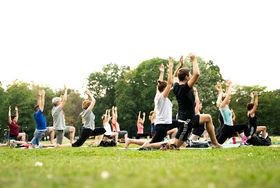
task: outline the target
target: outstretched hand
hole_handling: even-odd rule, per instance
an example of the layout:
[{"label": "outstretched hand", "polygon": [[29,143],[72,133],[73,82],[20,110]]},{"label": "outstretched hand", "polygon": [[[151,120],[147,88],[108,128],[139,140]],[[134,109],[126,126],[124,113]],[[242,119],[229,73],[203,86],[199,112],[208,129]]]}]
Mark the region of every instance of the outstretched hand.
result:
[{"label": "outstretched hand", "polygon": [[179,61],[180,63],[180,67],[183,67],[184,63],[184,61],[183,56],[181,56]]},{"label": "outstretched hand", "polygon": [[222,89],[221,83],[217,82],[216,86],[215,84],[215,88],[219,93]]},{"label": "outstretched hand", "polygon": [[196,56],[192,53],[189,54],[190,60],[192,63],[195,62],[196,58]]},{"label": "outstretched hand", "polygon": [[230,86],[232,82],[229,80],[227,80],[226,83],[226,87],[229,87]]},{"label": "outstretched hand", "polygon": [[16,111],[18,111],[18,107],[16,105],[15,110]]}]

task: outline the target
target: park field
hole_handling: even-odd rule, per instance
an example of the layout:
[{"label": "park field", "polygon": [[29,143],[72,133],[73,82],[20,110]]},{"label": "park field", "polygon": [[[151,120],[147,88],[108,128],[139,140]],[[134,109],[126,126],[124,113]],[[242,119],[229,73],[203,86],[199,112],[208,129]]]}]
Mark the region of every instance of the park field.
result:
[{"label": "park field", "polygon": [[224,187],[229,188],[249,188],[253,187],[270,188],[280,186],[280,147],[245,147],[221,149],[188,149],[177,151],[173,150],[165,151],[149,151],[123,150],[122,144],[117,147],[110,148],[92,147],[68,148],[36,149],[13,149],[5,147],[0,148],[0,188],[12,187],[16,188],[23,187],[75,187],[79,188],[102,187],[108,187],[112,188],[117,187],[123,188],[128,187],[178,187],[220,188]]}]

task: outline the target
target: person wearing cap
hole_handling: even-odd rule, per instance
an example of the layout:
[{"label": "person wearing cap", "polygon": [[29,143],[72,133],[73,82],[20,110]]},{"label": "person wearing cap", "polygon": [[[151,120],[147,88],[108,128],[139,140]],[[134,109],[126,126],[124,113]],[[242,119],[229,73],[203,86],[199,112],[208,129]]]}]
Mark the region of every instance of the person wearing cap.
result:
[{"label": "person wearing cap", "polygon": [[53,125],[55,131],[56,137],[56,143],[59,145],[61,145],[63,141],[63,138],[65,133],[69,133],[70,137],[70,143],[72,144],[74,141],[75,131],[75,127],[71,126],[66,126],[65,122],[65,118],[63,109],[66,103],[67,99],[67,89],[65,85],[64,87],[64,93],[62,97],[54,97],[52,100],[53,107],[52,109]]}]

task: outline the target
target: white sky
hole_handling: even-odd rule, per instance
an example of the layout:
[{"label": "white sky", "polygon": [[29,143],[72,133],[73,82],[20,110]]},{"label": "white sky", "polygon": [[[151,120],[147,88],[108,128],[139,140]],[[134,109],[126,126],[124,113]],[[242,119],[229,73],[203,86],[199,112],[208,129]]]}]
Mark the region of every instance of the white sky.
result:
[{"label": "white sky", "polygon": [[121,65],[128,65],[134,68],[143,61],[155,57],[167,58],[169,55],[178,59],[180,55],[186,55],[191,51],[207,60],[211,59],[219,66],[224,77],[231,79],[234,83],[244,85],[261,85],[266,86],[270,89],[279,89],[278,65],[280,61],[280,7],[278,1],[238,0],[204,0],[183,1],[175,0],[130,0],[74,1],[70,0],[26,1],[18,1],[0,1],[0,81],[5,85],[16,79],[29,82],[34,81],[39,84],[48,85],[55,89],[62,87],[65,82],[70,88],[79,89],[85,86],[85,80],[91,72],[98,71],[106,64],[112,62]]}]

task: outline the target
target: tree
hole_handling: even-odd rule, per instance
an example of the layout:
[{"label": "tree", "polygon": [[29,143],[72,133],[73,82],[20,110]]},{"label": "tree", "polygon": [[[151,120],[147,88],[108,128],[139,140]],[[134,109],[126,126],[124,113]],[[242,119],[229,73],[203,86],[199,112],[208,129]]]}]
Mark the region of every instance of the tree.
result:
[{"label": "tree", "polygon": [[269,134],[270,133],[279,135],[280,133],[280,126],[278,122],[280,121],[280,94],[278,90],[272,91],[266,91],[266,88],[261,86],[241,86],[237,85],[236,87],[235,85],[235,91],[233,95],[232,96],[231,104],[231,108],[233,108],[237,117],[237,123],[248,123],[247,110],[246,106],[250,101],[250,93],[254,91],[256,91],[260,94],[259,99],[259,104],[257,109],[256,114],[258,118],[258,122],[257,120],[258,125],[263,125],[267,126]]},{"label": "tree", "polygon": [[66,123],[66,125],[74,126],[76,129],[76,133],[78,133],[80,129],[82,124],[80,114],[82,110],[82,98],[78,92],[73,90],[72,89],[68,95],[68,98],[66,104],[64,108]]},{"label": "tree", "polygon": [[119,66],[116,64],[111,63],[106,65],[102,68],[102,72],[92,72],[88,78],[88,86],[91,91],[96,99],[96,104],[94,108],[94,112],[96,116],[96,125],[98,126],[102,126],[101,116],[105,111],[105,110],[110,108],[114,105],[116,105],[115,98],[116,98],[115,91],[115,86],[118,80],[124,75],[127,70],[128,72],[130,68],[126,66]]},{"label": "tree", "polygon": [[[30,89],[30,84],[18,81],[14,81],[11,85],[8,86],[6,93],[6,99],[5,104],[4,106],[6,110],[6,111],[5,115],[8,111],[8,108],[10,105],[12,110],[13,110],[16,105],[19,109],[19,117],[18,122],[20,126],[20,131],[26,132],[30,137],[34,131],[35,125],[33,118],[33,112],[34,104],[36,103],[36,99],[34,98],[31,90]],[[5,124],[8,128],[8,117],[7,115],[4,119],[6,123]],[[12,111],[12,113],[13,115],[14,111]]]}]

